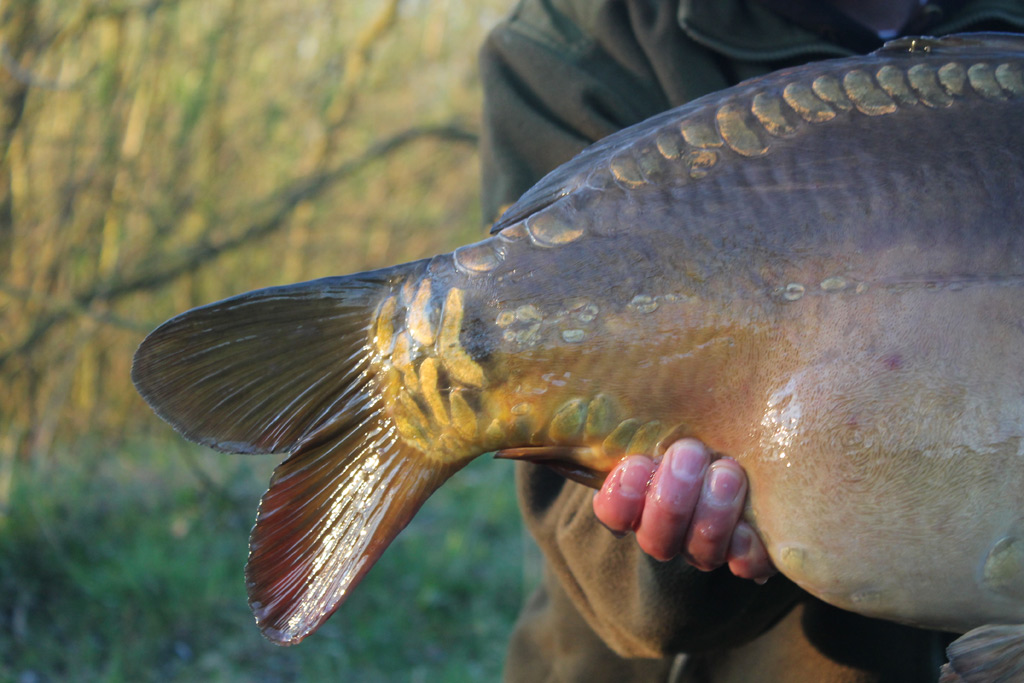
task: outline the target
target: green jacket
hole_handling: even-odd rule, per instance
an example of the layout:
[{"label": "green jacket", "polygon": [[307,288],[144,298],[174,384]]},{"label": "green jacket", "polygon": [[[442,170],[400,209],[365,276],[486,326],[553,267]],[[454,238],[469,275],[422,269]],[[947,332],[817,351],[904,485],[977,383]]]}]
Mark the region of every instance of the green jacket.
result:
[{"label": "green jacket", "polygon": [[[592,492],[539,467],[524,465],[516,472],[520,504],[527,526],[545,555],[544,580],[524,609],[511,640],[505,674],[509,681],[606,681],[661,680],[713,682],[782,681],[935,681],[948,636],[868,619],[824,605],[778,575],[762,586],[734,577],[725,569],[703,574],[679,560],[661,564],[645,555],[630,537],[616,538],[596,521],[591,508]],[[870,51],[883,43],[876,35],[838,14],[822,1],[740,0],[524,0],[492,33],[480,53],[485,97],[482,151],[484,212],[491,220],[549,171],[608,134],[700,96],[786,66]],[[1024,1],[982,0],[975,2],[932,2],[922,8],[903,33],[938,35],[971,30],[1024,31]]]}]

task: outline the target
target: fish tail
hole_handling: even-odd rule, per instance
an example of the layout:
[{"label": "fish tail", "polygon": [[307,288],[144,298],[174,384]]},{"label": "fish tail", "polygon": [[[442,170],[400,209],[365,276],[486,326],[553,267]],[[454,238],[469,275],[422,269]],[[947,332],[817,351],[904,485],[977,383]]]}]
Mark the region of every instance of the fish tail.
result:
[{"label": "fish tail", "polygon": [[250,604],[263,634],[278,644],[297,644],[332,614],[433,491],[473,456],[471,444],[436,434],[410,411],[422,413],[422,400],[404,402],[402,367],[393,362],[396,328],[418,325],[426,307],[408,315],[399,303],[402,286],[409,290],[424,276],[425,260],[379,271],[258,290],[192,310],[171,319],[146,338],[135,355],[132,377],[139,392],[159,415],[189,439],[226,452],[290,454],[275,471],[252,530],[246,575]]}]

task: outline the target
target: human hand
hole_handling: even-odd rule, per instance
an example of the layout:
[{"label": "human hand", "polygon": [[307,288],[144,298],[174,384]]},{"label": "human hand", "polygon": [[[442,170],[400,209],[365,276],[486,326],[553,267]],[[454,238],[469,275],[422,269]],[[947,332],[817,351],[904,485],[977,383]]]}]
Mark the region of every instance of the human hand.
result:
[{"label": "human hand", "polygon": [[644,456],[632,455],[625,458],[612,470],[594,499],[594,511],[600,521],[615,533],[634,531],[640,548],[656,559],[666,561],[681,554],[691,565],[708,572],[726,563],[735,576],[763,582],[776,571],[761,540],[747,522],[741,520],[747,491],[747,480],[744,470],[732,459],[722,458],[712,463],[708,450],[702,443],[693,439],[681,439],[670,446],[659,464]]}]

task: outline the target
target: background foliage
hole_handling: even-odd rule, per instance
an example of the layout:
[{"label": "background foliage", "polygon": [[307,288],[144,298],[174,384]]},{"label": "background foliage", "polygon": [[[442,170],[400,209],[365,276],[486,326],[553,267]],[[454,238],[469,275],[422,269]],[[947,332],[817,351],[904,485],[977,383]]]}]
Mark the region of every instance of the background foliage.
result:
[{"label": "background foliage", "polygon": [[144,333],[175,312],[249,289],[380,267],[448,250],[481,235],[475,143],[480,102],[475,53],[489,29],[509,7],[507,0],[372,1],[293,0],[0,0],[0,680],[292,680],[358,672],[348,680],[494,679],[519,597],[519,536],[508,468],[482,462],[441,491],[364,585],[321,634],[289,651],[261,642],[246,610],[241,574],[248,528],[273,461],[215,454],[183,444],[145,408],[129,382],[131,355]]}]

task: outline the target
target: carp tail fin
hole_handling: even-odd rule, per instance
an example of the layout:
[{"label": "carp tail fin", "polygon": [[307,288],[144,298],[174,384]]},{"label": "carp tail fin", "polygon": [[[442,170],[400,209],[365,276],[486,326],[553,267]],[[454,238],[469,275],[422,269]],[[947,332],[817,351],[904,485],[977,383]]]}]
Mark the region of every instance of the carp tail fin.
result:
[{"label": "carp tail fin", "polygon": [[375,310],[388,293],[389,285],[403,274],[398,268],[256,290],[184,312],[161,325],[142,342],[133,359],[132,378],[137,389],[155,412],[188,439],[227,453],[277,453],[290,451],[353,400],[365,392],[371,370],[368,348]]},{"label": "carp tail fin", "polygon": [[387,341],[396,311],[394,291],[422,271],[423,262],[379,271],[255,291],[185,312],[159,327],[143,342],[135,355],[132,374],[136,387],[153,409],[187,438],[225,452],[290,454],[275,472],[252,531],[246,575],[250,604],[263,634],[278,644],[295,644],[312,632],[338,607],[434,490],[465,463],[447,452],[425,452],[434,447],[427,438],[414,443],[403,437],[389,413],[382,377]]},{"label": "carp tail fin", "polygon": [[384,423],[379,404],[353,414],[341,424],[327,426],[324,434],[311,437],[277,468],[262,501],[251,537],[246,576],[250,605],[262,633],[275,644],[294,645],[318,628],[341,604],[431,494],[463,464],[439,463],[411,450]]}]

